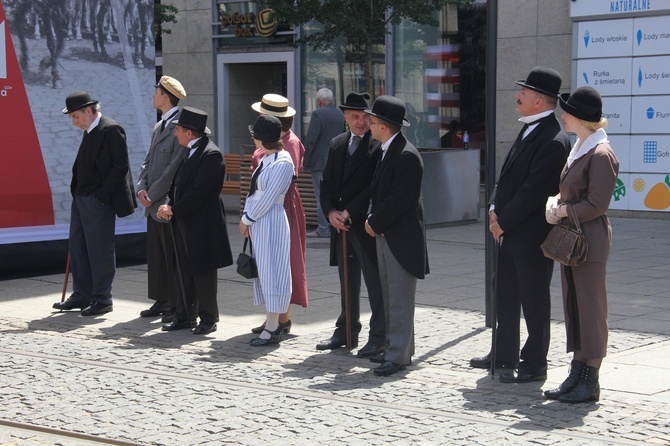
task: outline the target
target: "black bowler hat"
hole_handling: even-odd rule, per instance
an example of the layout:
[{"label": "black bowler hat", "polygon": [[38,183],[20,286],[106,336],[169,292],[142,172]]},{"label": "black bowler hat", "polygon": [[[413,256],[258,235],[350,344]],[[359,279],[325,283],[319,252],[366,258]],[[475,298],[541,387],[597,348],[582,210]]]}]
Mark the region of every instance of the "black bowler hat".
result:
[{"label": "black bowler hat", "polygon": [[206,112],[192,107],[183,107],[177,121],[173,124],[186,128],[198,131],[205,134],[211,134],[210,130],[206,126],[208,116]]},{"label": "black bowler hat", "polygon": [[404,117],[406,109],[404,104],[400,99],[387,95],[382,95],[377,98],[374,103],[372,109],[366,109],[365,112],[366,113],[392,123],[406,127],[410,125],[409,121]]},{"label": "black bowler hat", "polygon": [[258,116],[254,124],[249,126],[249,130],[252,137],[263,142],[272,143],[277,141],[280,139],[282,126],[281,122],[276,116],[262,114]]},{"label": "black bowler hat", "polygon": [[568,93],[562,94],[559,99],[560,106],[564,111],[581,120],[591,122],[600,122],[602,115],[602,101],[601,96],[597,90],[589,86],[584,86],[576,89],[572,94]]},{"label": "black bowler hat", "polygon": [[66,101],[66,107],[62,111],[63,114],[68,114],[87,106],[93,105],[99,102],[96,100],[92,100],[88,92],[84,91],[79,91],[71,94],[67,96]]},{"label": "black bowler hat", "polygon": [[343,111],[348,110],[365,110],[369,108],[368,100],[370,100],[370,95],[366,92],[360,93],[352,92],[347,95],[346,102],[338,107]]},{"label": "black bowler hat", "polygon": [[562,81],[561,75],[555,69],[540,67],[535,67],[530,72],[525,80],[516,81],[517,84],[535,91],[554,97],[558,96]]}]

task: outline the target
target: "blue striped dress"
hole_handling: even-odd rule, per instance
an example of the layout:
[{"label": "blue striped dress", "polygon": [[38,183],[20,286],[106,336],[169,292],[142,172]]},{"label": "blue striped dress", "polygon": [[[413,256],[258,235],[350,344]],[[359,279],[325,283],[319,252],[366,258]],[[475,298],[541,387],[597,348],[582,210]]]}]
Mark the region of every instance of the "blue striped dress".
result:
[{"label": "blue striped dress", "polygon": [[242,219],[245,224],[250,225],[250,235],[253,246],[253,252],[258,268],[258,277],[254,281],[254,305],[265,304],[267,313],[285,313],[289,307],[291,295],[290,252],[290,231],[287,217],[283,206],[284,198],[293,178],[295,170],[290,155],[283,150],[266,156],[262,159],[263,167],[257,179],[257,188],[255,193],[246,200]]}]

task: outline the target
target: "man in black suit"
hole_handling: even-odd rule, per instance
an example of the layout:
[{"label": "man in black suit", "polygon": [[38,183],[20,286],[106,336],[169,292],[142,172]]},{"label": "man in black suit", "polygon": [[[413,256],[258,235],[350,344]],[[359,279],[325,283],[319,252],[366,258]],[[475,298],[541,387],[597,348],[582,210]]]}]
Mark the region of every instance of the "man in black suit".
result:
[{"label": "man in black suit", "polygon": [[[555,263],[543,256],[540,246],[551,229],[544,216],[547,197],[557,194],[560,175],[570,148],[570,142],[566,133],[562,131],[554,113],[562,80],[559,73],[550,68],[534,67],[525,80],[516,81],[522,87],[516,95],[518,112],[524,125],[506,158],[493,194],[489,203],[490,231],[499,247],[496,275],[497,321],[496,354],[496,366],[515,369],[500,376],[501,382],[520,383],[546,379],[548,350],[550,337],[550,284]],[[520,307],[523,311],[528,333],[526,342],[519,355],[520,337]],[[470,360],[471,367],[490,368],[491,354]]]},{"label": "man in black suit", "polygon": [[[330,150],[321,181],[321,208],[328,217],[331,227],[330,264],[338,267],[341,285],[341,313],[336,322],[335,332],[329,340],[316,346],[318,350],[335,349],[346,345],[346,307],[349,307],[351,330],[351,348],[358,346],[358,337],[362,327],[360,320],[360,289],[362,272],[368,292],[371,310],[370,329],[367,344],[357,352],[357,357],[369,357],[383,351],[385,342],[384,308],[374,239],[366,235],[364,226],[369,205],[370,187],[379,155],[381,143],[371,137],[368,114],[363,111],[370,108],[366,100],[370,98],[368,93],[352,93],[348,95],[344,104],[340,106],[350,130],[332,139]],[[348,305],[344,304],[346,299],[344,260],[344,235],[345,231],[347,246]]]},{"label": "man in black suit", "polygon": [[405,368],[409,364],[414,353],[414,319],[416,280],[424,278],[428,271],[428,266],[421,192],[423,169],[422,158],[415,147],[400,132],[401,128],[410,124],[405,118],[405,104],[393,96],[380,96],[366,113],[370,114],[370,125],[372,136],[381,142],[382,155],[371,184],[371,198],[369,215],[365,225],[366,232],[375,238],[378,262],[384,300],[386,331],[386,341],[385,352],[371,357],[372,362],[382,362],[374,371],[376,375],[387,376]]},{"label": "man in black suit", "polygon": [[53,304],[53,308],[61,310],[82,309],[81,314],[85,316],[104,314],[113,311],[111,288],[115,272],[115,218],[131,215],[137,206],[130,169],[125,131],[118,123],[100,113],[98,100],[92,100],[87,91],[72,93],[66,99],[66,108],[61,111],[72,119],[72,124],[85,132],[72,170],[73,175],[70,187],[73,198],[70,223],[69,246],[74,292],[65,302]]},{"label": "man in black suit", "polygon": [[210,133],[206,126],[207,115],[204,111],[184,106],[176,123],[175,134],[183,150],[189,151],[186,158],[178,168],[169,193],[169,203],[158,207],[157,216],[172,223],[171,233],[176,244],[176,262],[180,269],[185,292],[178,301],[174,320],[162,327],[163,332],[190,328],[197,316],[201,317],[200,322],[192,333],[202,335],[216,331],[219,318],[217,299],[217,269],[231,265],[233,261],[227,231],[223,201],[220,196],[225,173],[225,165],[221,151],[206,135]]}]

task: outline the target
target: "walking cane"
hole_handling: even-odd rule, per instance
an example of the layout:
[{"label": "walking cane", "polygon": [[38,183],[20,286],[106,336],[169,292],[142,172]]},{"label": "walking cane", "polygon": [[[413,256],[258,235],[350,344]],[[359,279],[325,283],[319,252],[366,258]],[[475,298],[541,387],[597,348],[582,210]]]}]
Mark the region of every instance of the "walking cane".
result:
[{"label": "walking cane", "polygon": [[345,305],[345,315],[346,337],[346,343],[348,352],[351,352],[351,319],[349,299],[350,294],[349,291],[348,268],[347,238],[347,231],[342,230],[343,252],[344,285],[345,293],[344,297]]},{"label": "walking cane", "polygon": [[177,251],[177,247],[174,230],[171,220],[168,223],[170,229],[171,239],[172,244],[174,253],[174,257],[177,269],[178,278],[181,294],[182,299],[184,306],[186,315],[193,330],[193,321],[190,317],[188,305],[186,298],[185,288],[183,280],[182,271],[179,256]]},{"label": "walking cane", "polygon": [[66,293],[70,270],[70,253],[68,250],[68,254],[66,264],[65,274],[63,287],[61,299],[61,303],[65,302],[65,297]]},{"label": "walking cane", "polygon": [[503,242],[501,237],[500,242],[495,244],[495,259],[496,259],[492,285],[493,289],[491,307],[493,317],[492,326],[492,344],[490,358],[490,374],[492,379],[494,379],[496,358],[497,340],[497,281],[498,277],[497,271],[497,267],[499,259],[500,245]]}]

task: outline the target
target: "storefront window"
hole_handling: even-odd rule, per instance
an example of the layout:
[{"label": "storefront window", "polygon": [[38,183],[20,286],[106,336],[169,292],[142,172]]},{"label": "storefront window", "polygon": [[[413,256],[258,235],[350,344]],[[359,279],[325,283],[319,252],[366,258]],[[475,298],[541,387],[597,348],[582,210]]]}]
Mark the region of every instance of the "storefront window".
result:
[{"label": "storefront window", "polygon": [[422,25],[405,21],[394,28],[393,37],[394,95],[406,102],[407,117],[411,124],[405,131],[407,138],[418,147],[427,148],[451,147],[463,148],[463,132],[468,131],[470,148],[484,148],[486,24],[486,4],[476,3],[468,6],[449,4],[440,11],[436,11],[434,17],[440,22],[438,27]]},{"label": "storefront window", "polygon": [[[309,46],[302,47],[302,81],[301,85],[303,105],[303,136],[305,135],[309,124],[309,119],[316,106],[316,91],[324,86],[333,90],[336,105],[342,104],[349,92],[368,92],[373,96],[384,94],[385,86],[385,54],[383,37],[372,43],[372,85],[367,85],[366,74],[366,63],[364,47],[357,39],[343,37],[333,42],[333,47],[327,50],[315,50]],[[303,27],[302,32],[307,34],[317,32],[319,24],[311,23]]]}]

